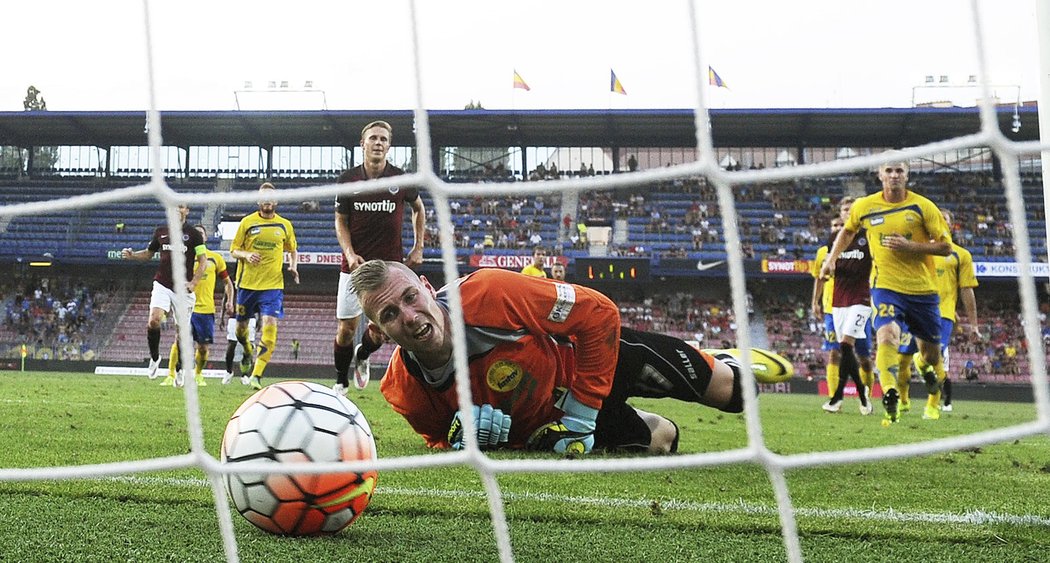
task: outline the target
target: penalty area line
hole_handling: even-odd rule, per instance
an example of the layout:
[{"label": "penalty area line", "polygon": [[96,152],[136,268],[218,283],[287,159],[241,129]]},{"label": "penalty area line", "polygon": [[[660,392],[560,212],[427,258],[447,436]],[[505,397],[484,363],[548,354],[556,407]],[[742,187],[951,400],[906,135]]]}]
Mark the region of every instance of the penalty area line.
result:
[{"label": "penalty area line", "polygon": [[[990,511],[976,510],[959,513],[908,512],[891,509],[817,508],[795,507],[796,516],[835,519],[852,519],[939,524],[978,525],[1003,524],[1021,526],[1037,526],[1050,527],[1050,518],[1036,515],[1016,515]],[[598,497],[588,497],[528,492],[504,492],[501,498],[512,501],[530,501],[593,506],[604,508],[633,508],[650,509],[655,502],[664,511],[679,510],[693,512],[746,514],[775,517],[780,515],[776,507],[740,501],[727,503],[709,503],[672,499],[633,499]],[[385,487],[381,485],[376,488],[376,494],[412,497],[455,498],[484,500],[487,495],[482,491],[441,490],[395,487]],[[208,487],[209,481],[197,478],[169,478],[142,476],[105,477],[104,480],[146,485]]]}]

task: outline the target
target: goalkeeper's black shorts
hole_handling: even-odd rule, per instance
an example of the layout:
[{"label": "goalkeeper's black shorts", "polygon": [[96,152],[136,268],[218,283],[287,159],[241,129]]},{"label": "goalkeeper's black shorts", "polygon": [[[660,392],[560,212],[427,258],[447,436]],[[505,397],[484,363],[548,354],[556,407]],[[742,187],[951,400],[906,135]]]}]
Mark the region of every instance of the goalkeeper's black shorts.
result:
[{"label": "goalkeeper's black shorts", "polygon": [[666,335],[638,331],[622,326],[620,338],[619,354],[612,389],[598,414],[595,436],[595,447],[604,449],[643,450],[648,448],[651,438],[649,428],[633,408],[625,402],[629,397],[670,398],[699,403],[711,379],[713,359],[680,339]]}]

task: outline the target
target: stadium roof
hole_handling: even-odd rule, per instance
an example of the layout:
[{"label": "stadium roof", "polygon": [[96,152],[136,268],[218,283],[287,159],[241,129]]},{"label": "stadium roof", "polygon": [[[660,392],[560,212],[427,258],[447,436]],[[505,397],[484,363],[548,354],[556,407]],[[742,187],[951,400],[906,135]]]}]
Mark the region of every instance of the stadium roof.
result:
[{"label": "stadium roof", "polygon": [[[433,146],[503,147],[508,146],[607,147],[695,147],[693,110],[440,110],[427,112]],[[745,147],[839,147],[844,146],[907,147],[979,132],[978,108],[921,108],[839,109],[715,109],[710,112],[716,146]],[[386,119],[394,128],[394,145],[413,145],[413,111],[162,111],[162,133],[165,146],[357,146],[362,126],[375,119]],[[37,111],[33,112],[0,112],[0,145],[29,146],[146,146],[145,112],[83,112]],[[1022,127],[1018,133],[1011,132],[1014,107],[998,108],[999,127],[1011,140],[1038,140],[1036,107],[1020,107]]]}]

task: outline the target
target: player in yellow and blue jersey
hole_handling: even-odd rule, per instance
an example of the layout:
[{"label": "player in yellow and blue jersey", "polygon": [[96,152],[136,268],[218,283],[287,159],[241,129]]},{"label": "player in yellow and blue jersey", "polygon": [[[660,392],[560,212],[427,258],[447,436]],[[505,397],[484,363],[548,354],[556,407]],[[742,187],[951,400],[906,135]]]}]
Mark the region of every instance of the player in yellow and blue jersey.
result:
[{"label": "player in yellow and blue jersey", "polygon": [[[204,273],[194,289],[195,302],[190,321],[192,336],[195,346],[195,380],[198,386],[207,386],[202,373],[208,360],[209,346],[214,340],[215,312],[216,308],[214,296],[217,280],[221,279],[224,283],[224,300],[227,314],[233,315],[233,302],[234,290],[224,258],[218,252],[205,248],[206,265]],[[160,385],[181,386],[182,380],[175,374],[181,363],[177,338],[172,345],[169,358],[169,374]],[[202,240],[207,241],[207,233],[203,225],[198,224],[193,227],[202,235]]]},{"label": "player in yellow and blue jersey", "polygon": [[898,421],[899,392],[897,388],[901,327],[905,322],[917,340],[920,353],[920,371],[930,393],[925,413],[931,418],[939,418],[940,384],[945,376],[940,355],[941,336],[939,302],[934,276],[933,255],[947,256],[951,250],[950,234],[940,210],[932,201],[907,189],[908,165],[904,162],[889,162],[879,167],[878,176],[882,184],[882,190],[856,201],[821,270],[822,277],[833,276],[836,260],[863,227],[866,231],[872,254],[871,294],[877,342],[876,367],[882,389],[887,424]]},{"label": "player in yellow and blue jersey", "polygon": [[266,182],[259,187],[258,211],[243,218],[231,244],[230,255],[238,261],[236,311],[238,340],[244,345],[248,338],[248,320],[256,314],[260,315],[261,339],[250,376],[243,377],[242,381],[255,389],[261,389],[261,377],[271,357],[276,345],[278,319],[283,318],[283,298],[284,280],[283,273],[284,253],[289,252],[288,271],[291,275],[294,283],[299,284],[297,243],[292,223],[276,213],[276,201],[273,196],[276,189],[273,184]]},{"label": "player in yellow and blue jersey", "polygon": [[[828,398],[832,397],[839,384],[840,374],[839,370],[840,358],[838,340],[834,332],[833,309],[832,302],[834,282],[834,278],[824,279],[820,273],[821,267],[829,251],[829,247],[826,243],[817,249],[810,271],[814,281],[811,307],[813,318],[822,326],[822,350],[828,353],[826,361],[825,377],[828,389]],[[843,227],[844,221],[837,216],[831,222],[832,238]]]},{"label": "player in yellow and blue jersey", "polygon": [[[947,256],[934,256],[936,279],[940,301],[941,327],[941,353],[946,377],[943,383],[942,397],[943,403],[942,412],[952,412],[951,379],[947,375],[949,371],[949,343],[957,322],[956,311],[960,296],[965,311],[965,315],[958,326],[968,326],[975,338],[981,337],[977,320],[977,308],[974,290],[978,283],[971,253],[966,249],[952,242],[951,253]],[[902,408],[910,403],[907,383],[910,378],[912,359],[917,350],[913,339],[908,335],[902,335],[900,370],[898,377],[900,388]],[[952,217],[949,211],[942,211],[947,225],[952,226]]]}]

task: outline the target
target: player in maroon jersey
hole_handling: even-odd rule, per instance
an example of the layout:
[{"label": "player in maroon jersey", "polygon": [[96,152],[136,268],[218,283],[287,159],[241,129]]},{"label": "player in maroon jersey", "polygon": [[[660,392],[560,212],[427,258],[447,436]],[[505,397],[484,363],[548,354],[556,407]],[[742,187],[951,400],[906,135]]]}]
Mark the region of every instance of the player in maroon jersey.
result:
[{"label": "player in maroon jersey", "polygon": [[[870,358],[870,321],[871,310],[869,279],[872,265],[870,247],[864,229],[860,229],[851,243],[839,256],[835,265],[834,287],[832,301],[832,312],[835,336],[838,340],[840,353],[840,376],[838,385],[831,398],[822,408],[828,412],[838,412],[841,407],[845,385],[849,379],[853,379],[857,388],[861,415],[870,415],[873,409],[870,400],[870,386],[873,382],[872,369]],[[844,223],[855,198],[845,196],[840,203],[840,220]],[[834,231],[828,244],[829,249],[838,233]],[[868,376],[862,378],[862,370]]]},{"label": "player in maroon jersey", "polygon": [[[336,383],[332,388],[344,394],[349,386],[349,369],[354,367],[354,385],[361,390],[369,383],[369,355],[382,345],[381,339],[366,330],[362,333],[361,342],[354,346],[354,340],[362,313],[360,302],[350,280],[350,273],[367,260],[378,259],[403,262],[412,269],[422,264],[425,220],[425,209],[417,188],[400,188],[395,186],[376,192],[366,193],[352,192],[341,194],[336,199],[335,230],[343,255],[337,299],[337,317],[339,325],[334,343],[334,360],[336,371]],[[403,175],[405,171],[386,161],[392,138],[392,128],[386,121],[374,121],[363,127],[360,140],[364,155],[364,164],[342,172],[338,183],[348,183]],[[402,226],[406,204],[411,208],[414,239],[412,248],[405,257],[402,244]]]},{"label": "player in maroon jersey", "polygon": [[[147,326],[147,339],[150,356],[148,373],[150,380],[156,377],[160,361],[159,347],[161,336],[161,323],[166,314],[174,313],[176,304],[181,304],[188,322],[194,303],[194,289],[206,270],[207,262],[205,243],[199,231],[186,223],[190,211],[188,205],[181,205],[177,208],[181,218],[182,232],[179,240],[172,241],[167,223],[156,228],[147,248],[136,251],[129,247],[122,250],[122,258],[143,261],[152,259],[155,254],[160,253],[160,263],[154,279],[150,302],[150,310]],[[175,293],[172,269],[172,250],[182,250],[185,261],[185,276],[188,282],[186,290],[188,294],[185,301],[180,302]]]}]

